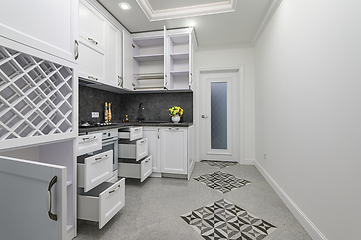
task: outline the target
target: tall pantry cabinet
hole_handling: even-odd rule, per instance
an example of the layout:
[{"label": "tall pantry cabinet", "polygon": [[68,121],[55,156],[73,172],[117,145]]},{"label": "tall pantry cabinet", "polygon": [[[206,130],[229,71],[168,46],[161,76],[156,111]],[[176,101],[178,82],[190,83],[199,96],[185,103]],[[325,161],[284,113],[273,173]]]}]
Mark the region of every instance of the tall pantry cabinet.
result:
[{"label": "tall pantry cabinet", "polygon": [[0,209],[0,227],[1,237],[5,239],[50,239],[59,240],[72,239],[76,232],[76,195],[75,140],[78,131],[77,100],[78,85],[77,72],[78,43],[78,1],[68,0],[38,1],[28,1],[24,0],[12,1],[0,0],[0,6],[3,11],[0,17],[0,189],[2,193]]}]

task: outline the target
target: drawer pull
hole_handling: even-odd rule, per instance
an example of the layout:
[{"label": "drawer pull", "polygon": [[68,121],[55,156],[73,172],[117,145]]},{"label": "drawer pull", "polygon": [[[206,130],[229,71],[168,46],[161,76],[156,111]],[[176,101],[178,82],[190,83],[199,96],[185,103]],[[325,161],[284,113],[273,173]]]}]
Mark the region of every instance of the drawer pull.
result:
[{"label": "drawer pull", "polygon": [[138,131],[140,129],[137,128],[135,129],[134,130],[134,131]]},{"label": "drawer pull", "polygon": [[179,128],[169,128],[169,130],[175,129],[173,130],[179,130]]},{"label": "drawer pull", "polygon": [[92,76],[88,76],[89,79],[92,79],[96,81],[99,79]]},{"label": "drawer pull", "polygon": [[52,198],[51,189],[53,186],[57,181],[57,176],[54,176],[50,182],[48,188],[48,199],[47,203],[48,207],[48,214],[50,218],[51,219],[55,221],[57,221],[57,215],[52,213],[51,214],[52,202]]},{"label": "drawer pull", "polygon": [[111,194],[118,190],[120,187],[120,185],[118,185],[114,190],[110,191],[109,190],[109,194]]},{"label": "drawer pull", "polygon": [[83,141],[88,141],[97,139],[97,137],[95,136],[91,136],[93,137],[85,137],[84,136]]},{"label": "drawer pull", "polygon": [[150,159],[146,159],[148,160],[145,160],[145,163],[148,163]]},{"label": "drawer pull", "polygon": [[146,142],[146,140],[144,140],[139,143],[142,144]]},{"label": "drawer pull", "polygon": [[99,43],[93,39],[89,37],[88,40],[92,42],[97,45]]},{"label": "drawer pull", "polygon": [[109,157],[107,156],[109,155],[104,155],[104,156],[97,158],[95,158],[95,161],[101,160]]}]

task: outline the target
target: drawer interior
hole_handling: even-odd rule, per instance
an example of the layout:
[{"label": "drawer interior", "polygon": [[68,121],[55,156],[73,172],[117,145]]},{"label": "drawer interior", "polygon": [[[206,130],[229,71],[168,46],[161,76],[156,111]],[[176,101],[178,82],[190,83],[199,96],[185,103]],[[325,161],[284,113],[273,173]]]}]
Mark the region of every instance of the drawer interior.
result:
[{"label": "drawer interior", "polygon": [[[104,182],[95,187],[87,192],[86,191],[85,193],[83,188],[78,188],[78,195],[94,197],[99,197],[99,194],[106,190],[108,188],[115,184],[114,183],[108,182]],[[118,181],[122,179],[118,177]]]},{"label": "drawer interior", "polygon": [[119,139],[118,142],[118,144],[128,144],[135,145],[137,140],[129,141],[131,140],[123,139]]}]

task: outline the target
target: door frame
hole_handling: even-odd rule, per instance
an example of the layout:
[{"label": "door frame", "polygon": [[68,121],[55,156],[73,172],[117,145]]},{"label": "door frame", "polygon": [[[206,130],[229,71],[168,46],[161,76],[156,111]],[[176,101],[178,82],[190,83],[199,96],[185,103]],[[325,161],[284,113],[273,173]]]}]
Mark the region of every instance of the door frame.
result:
[{"label": "door frame", "polygon": [[196,146],[197,161],[201,161],[201,146],[200,142],[201,128],[200,126],[202,118],[201,117],[201,98],[200,100],[201,89],[200,91],[202,74],[208,73],[231,72],[237,72],[239,84],[238,85],[238,91],[236,91],[240,93],[238,100],[239,101],[234,103],[239,105],[239,112],[238,116],[240,121],[239,122],[239,133],[240,135],[239,140],[239,144],[235,144],[240,148],[239,164],[245,164],[245,86],[244,65],[240,66],[222,67],[202,68],[198,68],[197,71],[196,94],[194,94],[194,98],[195,106],[193,116],[194,114],[194,123],[196,135],[195,148]]}]

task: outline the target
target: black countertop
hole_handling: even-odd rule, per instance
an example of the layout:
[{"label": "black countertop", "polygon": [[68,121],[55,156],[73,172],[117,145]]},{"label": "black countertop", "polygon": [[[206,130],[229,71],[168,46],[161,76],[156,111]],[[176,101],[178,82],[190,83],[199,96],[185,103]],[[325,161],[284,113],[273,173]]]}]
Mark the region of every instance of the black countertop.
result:
[{"label": "black countertop", "polygon": [[170,122],[129,122],[123,123],[112,123],[112,125],[108,126],[95,127],[91,127],[79,128],[79,133],[83,133],[96,131],[108,129],[120,128],[136,126],[151,127],[188,127],[193,125],[193,123],[191,122],[172,123]]}]

